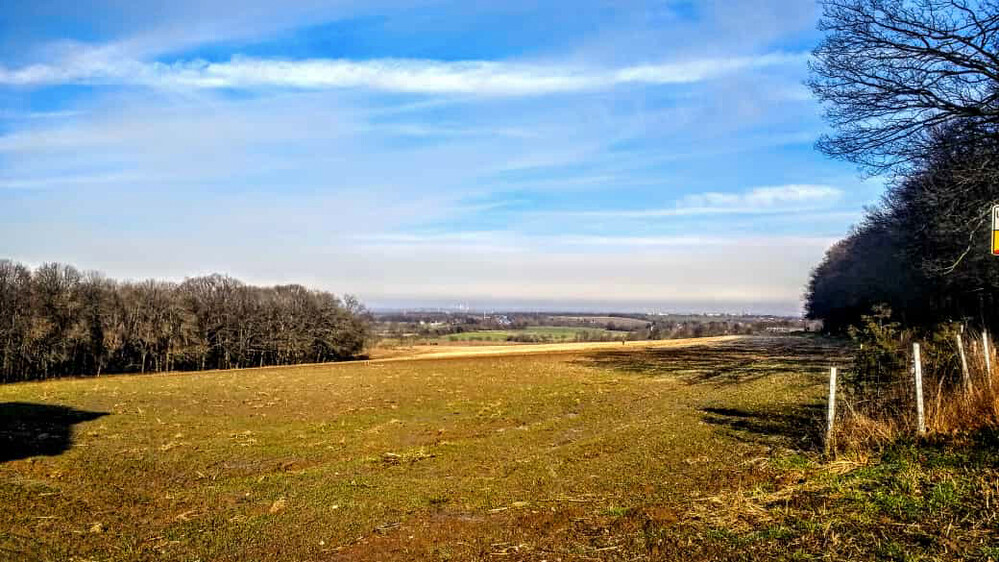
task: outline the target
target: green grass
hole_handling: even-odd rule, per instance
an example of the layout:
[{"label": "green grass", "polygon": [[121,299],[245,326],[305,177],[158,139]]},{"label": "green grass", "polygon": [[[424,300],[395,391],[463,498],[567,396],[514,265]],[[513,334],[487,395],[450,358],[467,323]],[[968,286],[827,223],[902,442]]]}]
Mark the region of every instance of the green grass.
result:
[{"label": "green grass", "polygon": [[[822,552],[827,558],[848,559],[859,554],[885,560],[998,560],[995,546],[999,543],[998,512],[993,498],[999,491],[999,439],[992,431],[981,434],[916,443],[897,443],[873,458],[845,458],[826,465],[812,461],[808,466],[784,464],[777,473],[795,479],[788,485],[772,489],[757,489],[753,495],[756,505],[769,507],[770,522],[787,530],[783,538],[786,543],[803,545],[818,554],[817,545],[825,545]],[[757,552],[761,558],[780,551],[774,544],[764,541],[747,549]],[[854,468],[843,473],[842,467]]]},{"label": "green grass", "polygon": [[[950,458],[940,457],[937,464],[956,479],[916,479],[915,489],[903,476],[916,460],[903,455],[894,465],[873,465],[834,479],[815,462],[825,367],[843,355],[837,346],[812,338],[761,338],[703,347],[331,365],[176,375],[130,376],[0,386],[0,436],[12,444],[0,467],[0,559],[77,560],[512,560],[642,559],[705,560],[834,558],[843,560],[911,552],[911,543],[888,533],[894,542],[857,541],[857,550],[837,548],[847,537],[830,538],[822,512],[844,501],[844,533],[876,535],[881,516],[912,524],[935,508],[953,515],[952,534],[968,527],[965,508],[977,495]],[[994,544],[978,540],[958,545],[970,559],[984,559]],[[50,447],[72,420],[72,445],[63,451]],[[44,414],[34,427],[26,424],[22,408],[36,408]],[[923,502],[914,507],[894,497],[920,491]],[[43,407],[55,405],[74,409],[60,417]],[[864,491],[883,490],[882,500]]]}]

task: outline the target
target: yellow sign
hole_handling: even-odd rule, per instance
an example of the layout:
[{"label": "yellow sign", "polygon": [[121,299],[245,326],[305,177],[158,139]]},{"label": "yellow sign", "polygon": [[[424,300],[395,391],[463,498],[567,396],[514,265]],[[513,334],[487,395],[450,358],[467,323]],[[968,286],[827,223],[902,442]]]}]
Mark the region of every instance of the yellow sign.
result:
[{"label": "yellow sign", "polygon": [[999,205],[994,205],[992,209],[992,225],[991,248],[992,255],[999,256]]}]

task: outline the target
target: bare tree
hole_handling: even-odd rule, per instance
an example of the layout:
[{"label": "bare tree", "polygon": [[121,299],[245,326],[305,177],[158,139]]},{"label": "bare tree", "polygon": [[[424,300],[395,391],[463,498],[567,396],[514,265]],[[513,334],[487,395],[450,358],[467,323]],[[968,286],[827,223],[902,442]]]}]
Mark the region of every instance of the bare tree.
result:
[{"label": "bare tree", "polygon": [[961,130],[965,138],[973,134],[994,135],[999,127],[999,3],[994,0],[824,0],[820,28],[827,38],[814,50],[809,87],[824,105],[826,119],[838,130],[834,135],[823,137],[817,145],[825,154],[857,163],[868,172],[905,174],[928,152],[941,130]]},{"label": "bare tree", "polygon": [[95,272],[80,274],[75,268],[48,263],[34,271],[7,260],[0,260],[0,382],[70,375],[241,367],[347,359],[361,353],[370,335],[370,318],[363,306],[353,297],[339,298],[328,292],[310,290],[298,285],[267,288],[248,286],[233,278],[219,274],[189,279],[181,284],[153,281],[117,283]]},{"label": "bare tree", "polygon": [[30,326],[32,318],[31,307],[31,272],[24,266],[8,260],[0,260],[0,355],[0,380],[16,380],[22,372],[30,343]]}]

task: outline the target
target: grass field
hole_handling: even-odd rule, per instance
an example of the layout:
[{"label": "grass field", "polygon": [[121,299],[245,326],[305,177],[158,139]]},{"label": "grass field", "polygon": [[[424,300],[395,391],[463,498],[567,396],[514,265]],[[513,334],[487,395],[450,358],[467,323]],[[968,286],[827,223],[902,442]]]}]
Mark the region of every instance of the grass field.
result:
[{"label": "grass field", "polygon": [[642,328],[650,323],[646,320],[628,317],[608,316],[554,316],[553,319],[563,321],[580,322],[596,326],[605,326],[608,324],[614,324],[617,329],[624,329],[629,330]]},{"label": "grass field", "polygon": [[[953,469],[950,496],[939,493],[940,472],[926,476],[926,496],[940,501],[899,505],[888,492],[882,503],[841,502],[850,492],[892,476],[891,469],[858,461],[844,469],[819,463],[816,453],[826,367],[845,361],[842,348],[831,341],[803,338],[734,338],[657,346],[568,348],[559,353],[505,354],[152,376],[125,376],[0,386],[0,446],[0,557],[22,560],[580,560],[853,559],[914,552],[954,552],[948,538],[932,539],[933,526],[910,542],[905,518],[944,505],[948,536],[961,538],[969,558],[986,560],[995,529],[978,510],[962,522],[958,516],[983,493]],[[990,474],[992,460],[984,459],[975,478]],[[867,521],[899,521],[899,527],[866,525]]]},{"label": "grass field", "polygon": [[471,341],[487,341],[500,342],[507,341],[509,337],[526,336],[534,336],[554,340],[572,341],[584,336],[592,338],[614,336],[619,338],[626,337],[629,332],[619,331],[613,331],[600,328],[589,328],[546,326],[532,326],[523,329],[513,330],[486,330],[467,332],[442,336],[441,340],[458,342]]}]

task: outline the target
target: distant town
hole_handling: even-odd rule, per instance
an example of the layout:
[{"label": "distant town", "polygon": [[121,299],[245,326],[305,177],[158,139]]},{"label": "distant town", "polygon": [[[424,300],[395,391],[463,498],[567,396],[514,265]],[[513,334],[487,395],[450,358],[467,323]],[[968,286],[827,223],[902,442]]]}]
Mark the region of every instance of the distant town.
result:
[{"label": "distant town", "polygon": [[742,314],[657,312],[645,314],[635,313],[524,312],[520,311],[474,311],[464,307],[451,310],[439,309],[433,310],[421,309],[374,312],[374,334],[385,343],[405,343],[492,342],[552,343],[576,341],[654,340],[723,335],[748,335],[773,333],[813,332],[821,329],[821,322],[788,316]]}]

